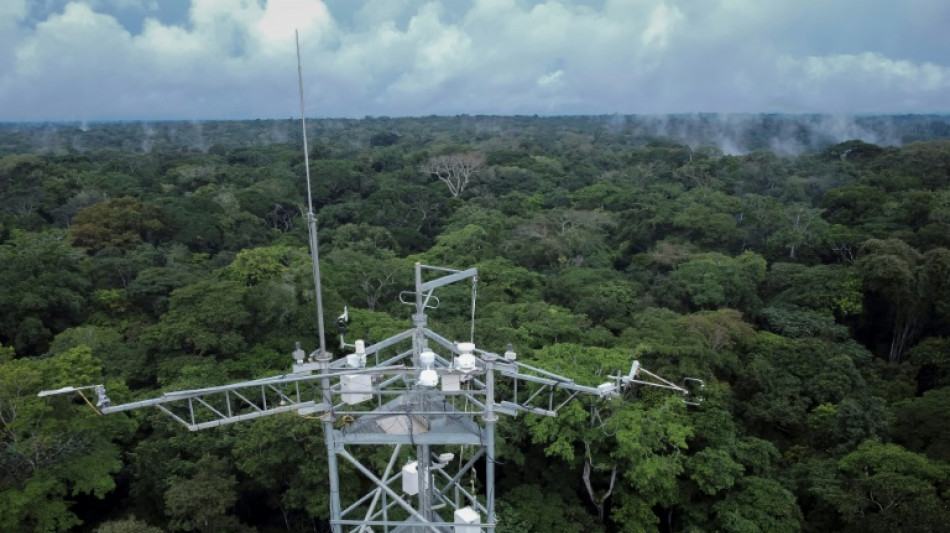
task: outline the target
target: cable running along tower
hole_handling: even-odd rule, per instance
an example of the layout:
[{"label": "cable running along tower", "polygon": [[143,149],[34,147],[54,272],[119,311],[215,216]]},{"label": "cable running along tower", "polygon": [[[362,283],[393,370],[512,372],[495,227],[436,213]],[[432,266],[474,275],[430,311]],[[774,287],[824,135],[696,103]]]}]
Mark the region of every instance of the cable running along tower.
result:
[{"label": "cable running along tower", "polygon": [[[411,532],[458,533],[495,532],[495,505],[496,423],[500,415],[556,416],[560,409],[581,395],[606,400],[619,398],[624,391],[636,385],[658,387],[688,396],[687,388],[661,378],[633,362],[628,374],[619,374],[596,386],[581,385],[568,378],[519,361],[511,346],[501,355],[478,348],[474,343],[450,340],[428,328],[428,310],[439,306],[435,290],[453,283],[470,282],[475,291],[477,269],[458,270],[415,264],[413,290],[401,293],[400,300],[413,307],[411,328],[370,346],[361,339],[349,344],[345,338],[346,312],[338,319],[340,348],[348,353],[336,359],[327,351],[323,319],[316,222],[312,207],[305,121],[302,117],[308,197],[308,223],[319,331],[319,347],[309,354],[296,344],[290,373],[228,385],[165,393],[152,399],[112,405],[103,386],[71,387],[41,392],[39,396],[94,390],[98,412],[108,414],[153,406],[194,432],[286,412],[320,420],[325,437],[329,475],[330,526],[334,533],[402,533]],[[368,446],[370,451],[387,450],[388,461],[384,467],[375,467],[360,459]],[[360,487],[364,492],[351,500],[342,501],[340,483]],[[361,479],[341,479],[340,462],[349,464]],[[298,42],[301,115],[305,117]],[[475,469],[481,468],[480,484],[475,482]]]}]

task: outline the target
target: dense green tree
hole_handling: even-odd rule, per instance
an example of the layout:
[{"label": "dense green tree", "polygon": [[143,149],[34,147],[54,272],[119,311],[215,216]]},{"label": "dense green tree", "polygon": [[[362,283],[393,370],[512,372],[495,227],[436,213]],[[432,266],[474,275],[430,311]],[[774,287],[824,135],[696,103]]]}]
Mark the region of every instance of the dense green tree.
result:
[{"label": "dense green tree", "polygon": [[26,223],[20,227],[39,229],[51,212],[77,192],[78,184],[71,172],[33,155],[25,154],[4,155],[0,160],[0,213],[11,215]]},{"label": "dense green tree", "polygon": [[[710,347],[720,344],[724,347],[739,340],[746,326],[733,321],[735,311],[716,312],[689,317],[665,308],[651,307],[632,315],[629,326],[619,336],[620,345],[634,347],[638,352],[656,356],[659,367],[655,369],[662,374],[673,372],[679,375],[699,377],[707,377],[716,372],[726,371],[736,366],[735,355],[726,350],[718,352]],[[732,333],[740,333],[739,337],[734,337]]]},{"label": "dense green tree", "polygon": [[922,340],[908,352],[908,362],[915,371],[916,384],[918,391],[925,391],[946,385],[950,376],[950,339],[943,337],[929,337]]},{"label": "dense green tree", "polygon": [[530,270],[516,265],[508,259],[498,258],[478,261],[477,266],[479,274],[477,288],[478,301],[501,303],[527,303],[540,300],[543,286],[543,276]]},{"label": "dense green tree", "polygon": [[169,519],[169,526],[172,531],[197,531],[203,533],[215,533],[246,532],[250,533],[251,529],[241,524],[238,519],[227,513],[237,500],[237,480],[227,469],[223,461],[212,456],[204,456],[195,464],[196,472],[187,479],[172,478],[164,495],[165,505]]},{"label": "dense green tree", "polygon": [[156,317],[167,311],[171,294],[173,290],[199,280],[203,276],[187,265],[174,264],[169,266],[143,269],[126,289],[126,293],[130,299],[142,309]]},{"label": "dense green tree", "polygon": [[894,440],[912,451],[925,454],[931,459],[939,461],[950,461],[950,392],[950,388],[942,388],[925,392],[921,397],[911,398],[897,403],[894,407],[894,420],[892,433]]},{"label": "dense green tree", "polygon": [[759,307],[758,286],[765,280],[766,262],[760,255],[750,252],[746,252],[734,258],[718,253],[697,254],[677,265],[667,278],[659,281],[652,292],[663,301],[675,307],[695,310],[702,309],[715,309],[721,307],[732,307],[748,313],[754,312]]},{"label": "dense green tree", "polygon": [[623,479],[626,483],[620,486],[616,494],[617,502],[612,512],[612,519],[626,532],[656,531],[660,520],[653,508],[669,508],[681,502],[678,479],[683,474],[685,457],[681,452],[687,448],[687,440],[694,432],[685,415],[685,406],[676,398],[667,398],[666,402],[653,407],[632,405],[615,415],[609,428],[616,432],[616,446],[611,455],[622,462]]},{"label": "dense green tree", "polygon": [[674,201],[674,210],[670,222],[674,230],[681,233],[684,237],[706,249],[719,250],[731,250],[736,249],[741,237],[741,232],[737,223],[737,215],[741,210],[741,203],[737,198],[705,187],[700,187],[685,192]]},{"label": "dense green tree", "polygon": [[254,486],[264,494],[269,506],[280,513],[287,527],[304,516],[318,517],[325,519],[329,516],[329,498],[326,490],[327,466],[321,455],[326,454],[322,430],[318,421],[301,418],[292,414],[264,418],[236,429],[238,437],[232,450],[237,468],[249,477]]},{"label": "dense green tree", "polygon": [[848,332],[846,328],[836,323],[833,316],[823,313],[793,305],[785,305],[779,304],[766,307],[761,310],[759,316],[767,328],[771,331],[790,338],[810,338],[819,337],[834,340],[842,340],[848,337]]},{"label": "dense green tree", "polygon": [[[124,415],[102,418],[80,400],[64,396],[38,398],[37,391],[69,385],[99,383],[103,382],[100,368],[88,347],[80,346],[46,359],[14,358],[0,346],[0,448],[0,469],[3,473],[0,480],[0,529],[14,533],[67,531],[82,523],[72,506],[76,498],[87,494],[102,500],[116,487],[114,476],[121,466],[121,449],[116,442],[129,437],[136,428]],[[113,382],[109,388],[120,390]]]},{"label": "dense green tree", "polygon": [[[678,477],[684,472],[684,457],[680,452],[687,448],[687,439],[694,433],[681,401],[667,396],[664,400],[655,399],[644,404],[632,401],[584,406],[581,401],[564,406],[556,419],[543,417],[526,419],[533,443],[545,445],[545,453],[576,465],[584,464],[582,480],[593,503],[602,506],[604,495],[598,496],[591,482],[592,472],[615,470],[620,479],[614,487],[612,482],[607,490],[614,495],[614,505],[608,514],[622,531],[655,531],[659,520],[652,509],[657,506],[670,507],[679,501]],[[578,382],[592,384],[604,381],[608,374],[628,369],[634,356],[626,350],[593,349],[571,344],[557,344],[536,351],[533,356],[548,369],[577,376]]]},{"label": "dense green tree", "polygon": [[398,251],[398,243],[390,232],[386,228],[363,223],[358,224],[344,224],[334,229],[329,243],[335,248],[349,248],[369,254],[374,254],[379,250]]},{"label": "dense green tree", "polygon": [[132,197],[123,197],[92,205],[77,213],[70,228],[70,234],[74,245],[96,251],[106,248],[132,249],[143,242],[155,242],[165,231],[165,226],[158,209]]},{"label": "dense green tree", "polygon": [[793,494],[774,479],[755,476],[750,476],[739,480],[736,490],[728,492],[725,498],[713,505],[713,512],[720,531],[732,533],[783,532],[792,533],[800,530],[802,523],[802,516]]},{"label": "dense green tree", "polygon": [[580,502],[554,487],[526,483],[508,490],[496,500],[499,526],[496,530],[500,533],[527,533],[537,531],[561,531],[567,533],[595,532],[603,531],[603,526],[594,522],[583,507]]},{"label": "dense green tree", "polygon": [[298,206],[303,204],[303,197],[295,190],[293,182],[285,178],[272,178],[263,180],[256,180],[247,188],[234,192],[235,198],[243,210],[265,221],[268,226],[286,233],[293,227],[295,220],[299,221],[300,213]]},{"label": "dense green tree", "polygon": [[165,197],[158,205],[161,210],[162,217],[168,227],[172,241],[185,245],[194,252],[214,253],[220,250],[224,241],[222,221],[219,217],[222,208],[210,198],[206,196],[191,195],[186,197]]},{"label": "dense green tree", "polygon": [[[935,297],[939,298],[948,292],[947,274],[950,270],[950,254],[944,249],[934,249],[923,254],[899,239],[873,240],[866,241],[863,247],[864,253],[856,265],[864,280],[867,290],[881,299],[884,306],[879,312],[878,319],[892,331],[887,356],[889,361],[896,362],[903,360],[906,350],[915,342],[922,329],[926,326],[935,305]],[[937,303],[939,313],[943,313],[944,303]]]},{"label": "dense green tree", "polygon": [[403,251],[420,251],[426,249],[437,233],[439,219],[444,216],[448,209],[448,203],[446,198],[436,195],[433,190],[420,185],[395,182],[381,188],[350,209],[353,219],[343,222],[363,222],[368,224],[387,228],[396,240]]},{"label": "dense green tree", "polygon": [[79,254],[68,245],[64,232],[57,230],[35,233],[15,230],[8,241],[0,246],[0,264],[5,265],[0,271],[0,285],[3,289],[0,293],[0,343],[14,347],[20,355],[38,355],[45,351],[53,335],[81,321],[87,300],[86,290],[90,285],[80,269]]},{"label": "dense green tree", "polygon": [[426,263],[431,264],[443,265],[456,268],[462,268],[468,265],[472,265],[482,260],[492,259],[500,256],[499,243],[484,227],[473,224],[469,224],[460,229],[444,232],[437,237],[435,243],[424,255]]},{"label": "dense green tree", "polygon": [[549,279],[545,292],[546,299],[554,304],[563,306],[588,316],[594,324],[602,325],[614,331],[623,330],[629,316],[637,307],[637,301],[641,288],[626,279],[614,270],[605,268],[592,269],[569,267],[561,270]]},{"label": "dense green tree", "polygon": [[681,317],[677,320],[686,330],[698,334],[710,350],[715,351],[732,350],[738,345],[743,344],[753,337],[754,331],[752,325],[745,321],[740,313],[733,309],[720,309],[715,311],[703,311]]},{"label": "dense green tree", "polygon": [[[849,397],[865,405],[863,409],[850,409],[849,414],[865,413],[867,417],[855,421],[866,438],[882,435],[888,420],[881,418],[882,405],[878,404],[875,409],[867,409],[875,403],[866,397],[868,393],[867,386],[857,367],[856,357],[867,358],[867,354],[854,350],[848,345],[814,339],[789,339],[772,334],[760,332],[747,345],[743,370],[735,392],[744,400],[740,411],[746,418],[748,426],[758,431],[760,435],[774,438],[795,440],[805,437],[806,422],[814,411],[824,404],[837,405]],[[840,434],[841,438],[853,441],[854,435]]]},{"label": "dense green tree", "polygon": [[73,219],[77,213],[91,206],[105,201],[109,199],[109,195],[96,189],[86,189],[84,188],[71,197],[64,203],[51,209],[50,213],[58,227],[69,227]]},{"label": "dense green tree", "polygon": [[887,223],[887,218],[882,211],[887,203],[887,193],[880,188],[861,185],[851,185],[830,190],[826,192],[820,204],[826,219],[831,223],[859,229],[864,233],[877,238],[884,238],[894,227]]},{"label": "dense green tree", "polygon": [[925,189],[932,189],[946,186],[947,175],[950,170],[950,143],[945,139],[926,142],[917,142],[906,145],[902,149],[886,152],[884,159],[888,168],[894,172],[915,177],[915,182],[911,185]]},{"label": "dense green tree", "polygon": [[409,260],[399,258],[390,250],[378,250],[372,255],[349,248],[335,249],[327,255],[327,264],[332,273],[332,284],[349,305],[363,306],[374,311],[380,303],[389,305],[396,301],[398,294],[412,274],[412,265]]},{"label": "dense green tree", "polygon": [[[599,337],[596,330],[589,331],[590,321],[587,317],[573,313],[564,308],[539,302],[527,302],[511,304],[488,303],[478,309],[478,321],[476,331],[482,339],[481,344],[494,351],[500,350],[509,343],[513,343],[521,351],[533,350],[553,343],[580,342],[584,339],[592,340]],[[459,338],[467,338],[468,327],[463,327],[458,330]],[[593,343],[602,346],[602,341]]]},{"label": "dense green tree", "polygon": [[152,526],[145,522],[138,520],[132,516],[127,518],[119,520],[110,520],[99,525],[95,531],[97,533],[163,533],[162,529]]},{"label": "dense green tree", "polygon": [[209,281],[200,281],[173,291],[171,296],[169,309],[161,318],[158,324],[148,329],[143,335],[143,341],[155,354],[190,353],[201,355],[213,355],[227,357],[235,355],[247,346],[247,340],[244,334],[245,328],[250,325],[251,316],[245,305],[246,289],[242,283],[230,281]]},{"label": "dense green tree", "polygon": [[242,283],[249,287],[270,281],[282,281],[290,271],[293,262],[309,261],[309,256],[303,251],[284,246],[272,246],[241,250],[229,265],[217,271],[221,278]]},{"label": "dense green tree", "polygon": [[926,532],[940,530],[950,519],[950,514],[939,490],[948,473],[946,467],[894,444],[885,444],[870,439],[862,444],[858,449],[839,460],[831,474],[813,478],[812,492],[836,510],[849,531],[877,531]]},{"label": "dense green tree", "polygon": [[767,275],[766,288],[772,304],[789,305],[806,308],[827,316],[846,318],[863,312],[863,295],[862,281],[858,270],[838,265],[819,265],[808,267],[799,264],[778,262],[772,264]]},{"label": "dense green tree", "polygon": [[821,216],[821,210],[802,203],[783,204],[776,230],[771,236],[767,242],[778,248],[782,248],[788,251],[788,259],[793,260],[797,259],[803,250],[820,250],[825,243],[828,223]]},{"label": "dense green tree", "polygon": [[147,243],[143,243],[132,249],[124,250],[112,247],[107,247],[84,259],[83,266],[94,284],[98,288],[117,288],[128,289],[141,271],[154,267],[160,266],[165,260],[163,250]]},{"label": "dense green tree", "polygon": [[56,355],[84,346],[89,348],[97,362],[102,366],[104,375],[112,377],[138,381],[147,381],[151,377],[147,372],[151,369],[146,365],[144,350],[128,342],[123,333],[118,327],[87,325],[82,325],[65,330],[56,336],[50,346],[49,353]]},{"label": "dense green tree", "polygon": [[549,268],[563,266],[588,266],[597,267],[606,266],[610,261],[609,249],[607,241],[607,230],[615,226],[613,219],[606,213],[594,211],[552,210],[545,214],[536,216],[518,226],[514,232],[514,238],[506,245],[508,257],[529,268]]},{"label": "dense green tree", "polygon": [[591,185],[573,192],[571,196],[574,208],[582,210],[608,210],[614,212],[623,210],[625,206],[633,202],[635,197],[635,190],[622,187],[617,184],[603,181],[599,181]]}]

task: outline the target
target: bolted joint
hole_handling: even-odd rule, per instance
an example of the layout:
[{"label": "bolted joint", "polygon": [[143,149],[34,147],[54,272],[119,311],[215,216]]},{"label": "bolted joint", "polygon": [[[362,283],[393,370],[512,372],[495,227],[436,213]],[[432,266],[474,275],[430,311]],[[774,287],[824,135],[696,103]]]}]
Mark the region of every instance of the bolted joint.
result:
[{"label": "bolted joint", "polygon": [[427,325],[427,317],[425,313],[412,314],[412,321],[414,326],[419,327],[423,327]]}]

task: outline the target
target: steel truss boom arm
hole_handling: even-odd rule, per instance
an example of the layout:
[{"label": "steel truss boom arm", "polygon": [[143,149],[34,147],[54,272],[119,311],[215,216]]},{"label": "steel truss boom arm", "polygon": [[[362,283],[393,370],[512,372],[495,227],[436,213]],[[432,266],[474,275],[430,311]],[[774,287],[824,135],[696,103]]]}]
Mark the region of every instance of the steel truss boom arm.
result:
[{"label": "steel truss boom arm", "polygon": [[[328,406],[311,398],[320,398],[319,380],[325,377],[336,377],[344,375],[358,375],[367,373],[401,375],[412,371],[403,365],[393,365],[367,369],[358,369],[321,374],[301,373],[287,374],[255,380],[208,388],[167,392],[156,398],[112,405],[101,384],[94,387],[99,400],[96,406],[102,414],[107,414],[154,406],[192,431],[200,430],[286,412],[325,412]],[[93,387],[65,387],[52,391],[41,391],[40,396],[69,393]]]}]

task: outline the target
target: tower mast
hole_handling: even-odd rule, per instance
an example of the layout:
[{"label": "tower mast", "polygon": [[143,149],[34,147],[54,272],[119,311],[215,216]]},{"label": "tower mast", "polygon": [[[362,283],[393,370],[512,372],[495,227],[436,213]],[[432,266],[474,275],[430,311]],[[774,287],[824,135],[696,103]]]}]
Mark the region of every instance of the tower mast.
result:
[{"label": "tower mast", "polygon": [[307,190],[307,203],[308,207],[307,218],[315,292],[317,311],[319,346],[318,356],[326,353],[326,345],[321,284],[319,261],[317,223],[313,207],[310,172],[309,167],[309,151],[307,134],[305,104],[303,86],[301,58],[299,40],[299,33],[295,29],[295,37],[297,56],[298,84],[301,115],[304,162]]}]

